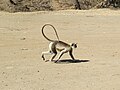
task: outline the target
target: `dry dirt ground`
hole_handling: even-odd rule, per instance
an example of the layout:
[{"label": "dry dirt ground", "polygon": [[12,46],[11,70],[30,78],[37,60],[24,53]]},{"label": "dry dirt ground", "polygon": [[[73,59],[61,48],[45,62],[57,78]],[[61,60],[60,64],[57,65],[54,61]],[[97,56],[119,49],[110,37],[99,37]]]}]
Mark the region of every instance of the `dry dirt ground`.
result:
[{"label": "dry dirt ground", "polygon": [[[78,11],[64,11],[44,12],[22,13],[12,13],[0,12],[0,90],[120,90],[120,11],[109,10],[107,9],[100,10]],[[41,32],[41,28],[45,23],[49,23],[54,25],[57,29],[61,40],[69,43],[72,42],[78,42],[78,48],[74,50],[74,54],[76,58],[77,62],[72,62],[69,58],[68,54],[66,54],[61,58],[61,62],[57,63],[49,62],[44,62],[41,58],[41,52],[47,50],[49,42],[42,36]],[[51,38],[55,38],[52,30],[49,26],[46,30],[47,35]],[[49,59],[51,55],[47,55],[46,58]]]}]

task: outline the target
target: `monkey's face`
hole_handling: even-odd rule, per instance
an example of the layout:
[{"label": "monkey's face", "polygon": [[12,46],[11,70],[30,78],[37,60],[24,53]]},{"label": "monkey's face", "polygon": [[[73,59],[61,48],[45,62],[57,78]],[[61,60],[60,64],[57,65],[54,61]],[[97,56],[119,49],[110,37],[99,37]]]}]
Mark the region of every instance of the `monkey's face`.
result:
[{"label": "monkey's face", "polygon": [[77,48],[77,43],[73,43],[70,45],[74,48]]}]

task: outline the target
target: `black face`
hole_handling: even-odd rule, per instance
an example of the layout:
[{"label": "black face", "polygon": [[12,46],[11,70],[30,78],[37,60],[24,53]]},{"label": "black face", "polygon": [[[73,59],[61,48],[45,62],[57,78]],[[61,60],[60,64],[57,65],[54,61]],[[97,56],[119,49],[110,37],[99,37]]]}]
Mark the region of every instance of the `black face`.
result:
[{"label": "black face", "polygon": [[74,47],[77,48],[77,44],[75,44]]},{"label": "black face", "polygon": [[76,43],[72,43],[71,47],[72,46],[75,48],[77,48],[77,44]]}]

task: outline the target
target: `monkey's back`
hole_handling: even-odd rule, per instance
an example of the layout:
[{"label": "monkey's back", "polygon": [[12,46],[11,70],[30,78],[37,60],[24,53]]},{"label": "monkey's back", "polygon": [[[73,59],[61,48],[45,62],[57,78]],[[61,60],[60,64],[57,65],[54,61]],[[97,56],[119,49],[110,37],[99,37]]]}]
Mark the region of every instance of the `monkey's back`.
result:
[{"label": "monkey's back", "polygon": [[67,49],[71,49],[71,46],[68,44],[62,41],[57,41],[55,47],[60,50]]}]

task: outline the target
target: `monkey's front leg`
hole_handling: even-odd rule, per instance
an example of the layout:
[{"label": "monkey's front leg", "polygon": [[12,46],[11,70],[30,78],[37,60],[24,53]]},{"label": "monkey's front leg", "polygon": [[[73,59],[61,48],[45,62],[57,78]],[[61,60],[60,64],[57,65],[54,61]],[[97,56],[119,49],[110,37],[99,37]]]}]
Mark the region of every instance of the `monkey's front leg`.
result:
[{"label": "monkey's front leg", "polygon": [[74,61],[75,59],[72,53],[72,49],[71,51],[70,49],[69,54]]}]

